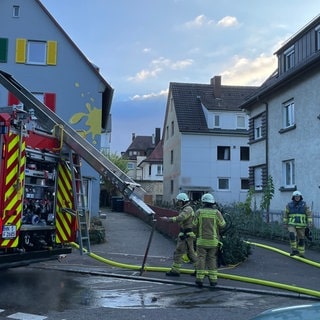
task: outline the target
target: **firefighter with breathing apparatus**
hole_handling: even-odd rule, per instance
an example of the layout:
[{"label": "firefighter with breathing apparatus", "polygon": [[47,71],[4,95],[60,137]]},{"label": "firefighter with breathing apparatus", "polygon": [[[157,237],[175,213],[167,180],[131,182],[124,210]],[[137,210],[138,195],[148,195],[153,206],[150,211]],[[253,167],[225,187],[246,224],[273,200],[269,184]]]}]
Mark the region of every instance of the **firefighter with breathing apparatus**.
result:
[{"label": "firefighter with breathing apparatus", "polygon": [[190,204],[189,196],[185,193],[179,193],[176,197],[178,208],[179,206],[179,215],[172,217],[160,217],[161,220],[168,222],[178,223],[180,227],[180,231],[178,237],[175,251],[173,257],[173,263],[170,271],[165,274],[168,276],[180,276],[180,269],[183,262],[183,256],[186,254],[191,262],[195,264],[197,259],[197,256],[195,252],[194,247],[195,235],[193,231],[193,227],[194,211]]},{"label": "firefighter with breathing apparatus", "polygon": [[303,257],[305,252],[305,236],[306,228],[310,228],[312,225],[312,214],[306,203],[303,199],[302,195],[300,191],[294,191],[292,195],[292,199],[287,205],[285,209],[283,220],[284,226],[288,229],[289,233],[289,238],[291,250],[291,256],[298,255]]},{"label": "firefighter with breathing apparatus", "polygon": [[211,194],[207,193],[202,196],[201,200],[203,207],[196,211],[193,223],[195,229],[197,239],[196,242],[197,253],[198,259],[196,267],[196,281],[197,286],[202,287],[206,272],[208,272],[210,286],[215,286],[217,283],[217,254],[220,241],[219,240],[220,235],[219,230],[225,227],[226,223],[220,211],[216,208],[214,196]]}]

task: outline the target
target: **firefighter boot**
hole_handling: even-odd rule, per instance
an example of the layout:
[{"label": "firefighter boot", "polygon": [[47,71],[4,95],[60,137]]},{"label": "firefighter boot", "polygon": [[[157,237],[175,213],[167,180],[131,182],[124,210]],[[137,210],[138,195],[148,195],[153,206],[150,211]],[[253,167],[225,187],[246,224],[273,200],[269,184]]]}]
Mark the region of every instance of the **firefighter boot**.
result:
[{"label": "firefighter boot", "polygon": [[203,281],[200,279],[196,279],[196,281],[195,282],[198,287],[201,288],[203,287]]},{"label": "firefighter boot", "polygon": [[167,276],[179,277],[180,275],[180,273],[176,271],[172,270],[171,270],[167,272],[166,273]]}]

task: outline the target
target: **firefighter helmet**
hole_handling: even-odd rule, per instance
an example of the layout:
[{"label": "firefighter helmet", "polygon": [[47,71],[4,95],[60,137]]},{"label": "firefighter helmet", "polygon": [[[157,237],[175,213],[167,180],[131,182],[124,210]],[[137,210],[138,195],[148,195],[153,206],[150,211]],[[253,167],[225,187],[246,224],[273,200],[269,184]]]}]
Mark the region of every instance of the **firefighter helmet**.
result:
[{"label": "firefighter helmet", "polygon": [[209,193],[204,194],[201,198],[201,200],[203,203],[207,203],[214,204],[215,202],[215,200],[213,195]]},{"label": "firefighter helmet", "polygon": [[294,200],[294,197],[299,196],[300,196],[302,201],[303,197],[302,199],[302,193],[299,191],[297,190],[293,192],[292,195],[292,200]]},{"label": "firefighter helmet", "polygon": [[189,198],[187,194],[185,193],[180,193],[176,196],[176,200],[185,202],[189,201]]}]

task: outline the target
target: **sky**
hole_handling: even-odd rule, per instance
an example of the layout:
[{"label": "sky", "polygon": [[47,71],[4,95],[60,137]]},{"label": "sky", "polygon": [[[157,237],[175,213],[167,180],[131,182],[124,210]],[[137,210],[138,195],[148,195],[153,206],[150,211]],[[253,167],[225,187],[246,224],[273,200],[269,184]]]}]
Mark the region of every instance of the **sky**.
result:
[{"label": "sky", "polygon": [[142,0],[40,0],[79,48],[91,62],[98,66],[102,75],[115,91],[111,107],[112,125],[111,152],[119,154],[127,149],[132,140],[132,134],[142,136],[155,134],[155,128],[161,128],[162,135],[169,84],[173,82],[208,84],[213,76],[222,75],[222,85],[259,85],[275,71],[277,63],[274,53],[285,42],[320,13],[320,1],[310,0]]}]

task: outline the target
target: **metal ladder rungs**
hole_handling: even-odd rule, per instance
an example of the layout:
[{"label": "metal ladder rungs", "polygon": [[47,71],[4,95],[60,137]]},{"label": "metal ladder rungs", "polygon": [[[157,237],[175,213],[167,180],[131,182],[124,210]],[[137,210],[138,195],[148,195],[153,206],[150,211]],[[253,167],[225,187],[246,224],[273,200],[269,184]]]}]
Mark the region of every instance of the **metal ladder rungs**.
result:
[{"label": "metal ladder rungs", "polygon": [[87,214],[88,210],[87,206],[85,204],[85,194],[83,191],[83,181],[81,173],[81,169],[80,158],[78,154],[74,154],[71,149],[69,151],[69,155],[70,171],[71,169],[73,191],[76,196],[74,205],[76,210],[76,214],[78,222],[78,239],[80,250],[80,254],[88,254],[91,252],[90,243],[89,231],[88,227],[89,223],[88,218],[89,220],[89,215]]}]

